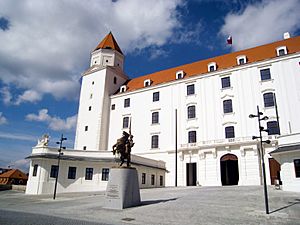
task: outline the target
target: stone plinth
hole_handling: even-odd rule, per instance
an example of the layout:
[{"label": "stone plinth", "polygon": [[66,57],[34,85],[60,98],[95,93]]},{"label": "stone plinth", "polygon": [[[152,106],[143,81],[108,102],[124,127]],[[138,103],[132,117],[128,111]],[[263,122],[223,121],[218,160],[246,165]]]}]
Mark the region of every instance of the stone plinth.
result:
[{"label": "stone plinth", "polygon": [[122,209],[135,206],[140,205],[141,201],[140,200],[140,195],[138,178],[138,174],[135,168],[125,168],[119,167],[121,168],[112,168],[110,171],[109,181],[108,182],[106,191],[104,208],[117,209]]}]

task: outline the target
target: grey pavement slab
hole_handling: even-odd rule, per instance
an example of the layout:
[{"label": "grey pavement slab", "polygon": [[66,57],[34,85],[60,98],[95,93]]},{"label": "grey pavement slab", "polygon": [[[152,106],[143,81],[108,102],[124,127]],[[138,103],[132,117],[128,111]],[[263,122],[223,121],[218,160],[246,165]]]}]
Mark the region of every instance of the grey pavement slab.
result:
[{"label": "grey pavement slab", "polygon": [[[263,224],[283,224],[300,225],[300,194],[293,192],[285,192],[281,190],[274,190],[272,186],[268,188],[269,196],[270,214],[265,214],[265,209],[263,191],[263,186],[226,186],[224,187],[187,187],[169,188],[141,189],[141,195],[142,205],[137,207],[128,208],[123,210],[112,210],[104,209],[104,192],[86,193],[78,193],[58,194],[56,200],[53,200],[51,195],[34,196],[26,195],[22,192],[10,191],[6,191],[0,192],[0,224],[9,224],[15,220],[18,222],[10,224],[51,224],[49,221],[55,221],[52,224],[145,224],[161,224],[165,225],[172,224]],[[42,223],[16,223],[24,220],[26,218],[33,221],[41,219]],[[10,215],[14,215],[14,212],[18,212],[12,220]]]}]

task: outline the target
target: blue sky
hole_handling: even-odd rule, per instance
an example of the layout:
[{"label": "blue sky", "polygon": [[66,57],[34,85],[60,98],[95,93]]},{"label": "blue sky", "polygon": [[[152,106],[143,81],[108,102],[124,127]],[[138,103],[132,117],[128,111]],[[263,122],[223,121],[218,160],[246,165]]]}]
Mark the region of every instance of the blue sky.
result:
[{"label": "blue sky", "polygon": [[[88,68],[90,53],[108,32],[112,31],[125,55],[125,73],[132,78],[172,67],[255,46],[280,40],[284,32],[289,32],[293,36],[300,36],[300,0],[192,0],[188,1],[180,0],[90,0],[86,1],[76,0],[71,1],[65,0],[42,1],[38,0],[2,0],[0,4],[0,155],[0,167],[12,166],[26,170],[29,162],[23,159],[31,153],[31,148],[36,145],[38,138],[47,132],[51,136],[50,145],[54,147],[62,132],[68,139],[66,146],[72,149],[74,140],[80,88],[80,74]],[[228,34],[233,36],[233,46],[225,45]]]}]

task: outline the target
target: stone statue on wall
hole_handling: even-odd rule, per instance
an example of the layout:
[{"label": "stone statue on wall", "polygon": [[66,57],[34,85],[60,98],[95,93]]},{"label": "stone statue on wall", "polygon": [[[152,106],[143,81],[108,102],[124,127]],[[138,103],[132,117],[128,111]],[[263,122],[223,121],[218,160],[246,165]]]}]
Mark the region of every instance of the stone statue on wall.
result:
[{"label": "stone statue on wall", "polygon": [[48,134],[44,134],[39,140],[38,138],[38,142],[36,146],[37,147],[43,147],[48,146],[49,141],[50,137]]},{"label": "stone statue on wall", "polygon": [[113,155],[118,154],[120,155],[120,159],[121,161],[120,166],[122,166],[126,158],[127,167],[130,167],[131,157],[131,149],[134,145],[133,139],[133,135],[124,131],[123,130],[123,134],[121,138],[117,139],[117,143],[112,146],[113,151]]}]

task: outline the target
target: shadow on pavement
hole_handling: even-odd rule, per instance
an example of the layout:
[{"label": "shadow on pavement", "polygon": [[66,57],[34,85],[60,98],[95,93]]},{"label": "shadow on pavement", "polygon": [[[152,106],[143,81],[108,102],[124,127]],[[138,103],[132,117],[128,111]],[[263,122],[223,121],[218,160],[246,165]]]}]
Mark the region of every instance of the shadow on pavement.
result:
[{"label": "shadow on pavement", "polygon": [[297,204],[300,204],[300,199],[295,199],[295,201],[293,202],[289,202],[289,204],[285,206],[272,211],[269,213],[271,214],[279,211],[290,207]]},{"label": "shadow on pavement", "polygon": [[140,206],[155,204],[168,202],[169,201],[174,201],[178,199],[179,198],[172,198],[170,199],[156,200],[142,201]]}]

